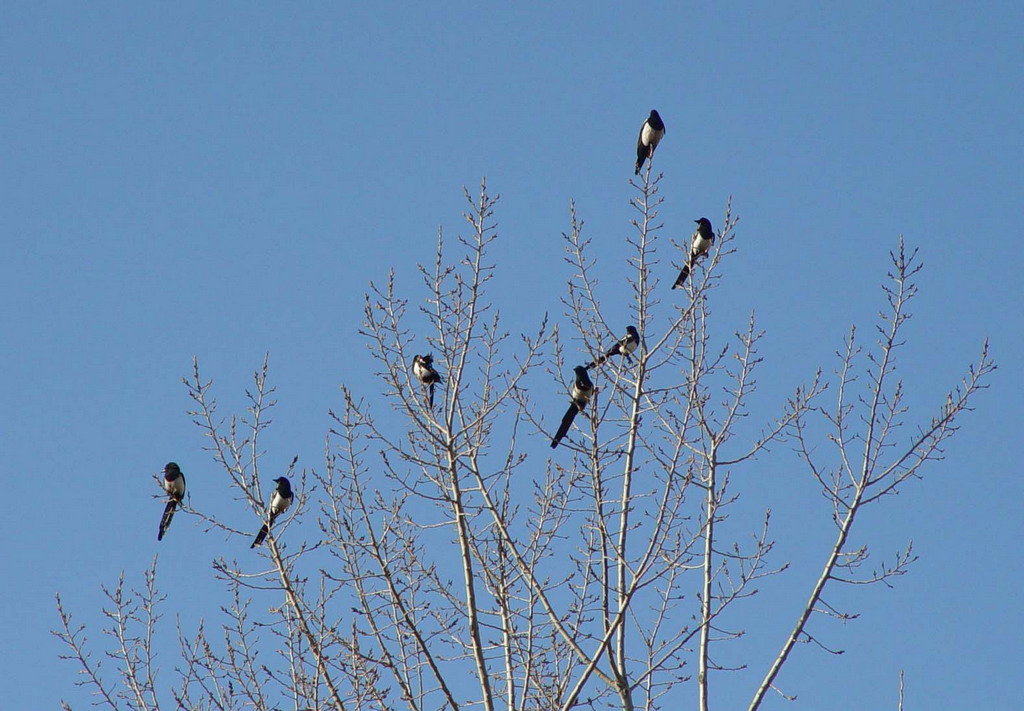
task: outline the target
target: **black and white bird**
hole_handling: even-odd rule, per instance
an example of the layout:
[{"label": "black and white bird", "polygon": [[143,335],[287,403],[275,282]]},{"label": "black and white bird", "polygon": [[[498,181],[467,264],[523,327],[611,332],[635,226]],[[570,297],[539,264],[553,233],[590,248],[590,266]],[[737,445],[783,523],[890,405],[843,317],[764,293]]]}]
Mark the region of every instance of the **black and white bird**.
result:
[{"label": "black and white bird", "polygon": [[637,348],[639,344],[639,335],[637,329],[633,326],[626,326],[626,335],[622,338],[610,349],[603,355],[586,365],[585,368],[589,370],[597,365],[602,365],[610,356],[621,355],[627,360],[631,360],[631,355]]},{"label": "black and white bird", "polygon": [[655,149],[666,133],[666,128],[657,110],[652,109],[649,116],[641,127],[637,144],[637,158],[635,166],[635,175],[639,175],[640,171],[646,160],[652,159]]},{"label": "black and white bird", "polygon": [[422,384],[428,388],[428,399],[429,407],[432,411],[434,404],[434,397],[435,385],[441,381],[441,377],[433,365],[433,357],[430,353],[426,355],[415,355],[413,361],[413,372],[415,376]]},{"label": "black and white bird", "polygon": [[291,489],[289,480],[285,477],[280,477],[273,480],[277,483],[277,487],[272,495],[269,510],[269,521],[263,525],[250,547],[254,548],[263,542],[277,517],[288,509],[292,503],[293,499],[293,493]]},{"label": "black and white bird", "polygon": [[703,217],[695,221],[698,226],[693,234],[690,253],[688,258],[672,288],[681,288],[685,282],[698,258],[707,254],[715,241],[715,234],[710,221]]},{"label": "black and white bird", "polygon": [[556,448],[570,428],[577,413],[583,411],[589,402],[594,392],[594,386],[590,379],[586,368],[582,366],[574,367],[575,378],[571,392],[571,405],[563,417],[560,425],[551,442],[551,448]]},{"label": "black and white bird", "polygon": [[174,462],[169,462],[164,468],[164,477],[161,483],[163,488],[168,495],[169,499],[162,516],[158,532],[158,541],[162,540],[172,521],[176,508],[183,500],[186,487],[185,477],[181,471],[179,465]]}]

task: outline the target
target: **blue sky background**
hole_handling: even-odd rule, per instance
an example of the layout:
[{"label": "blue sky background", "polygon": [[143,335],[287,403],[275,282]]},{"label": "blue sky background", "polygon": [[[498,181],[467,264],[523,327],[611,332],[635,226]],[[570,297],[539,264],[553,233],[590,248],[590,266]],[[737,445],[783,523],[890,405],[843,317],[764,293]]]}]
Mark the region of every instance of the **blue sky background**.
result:
[{"label": "blue sky background", "polygon": [[[759,411],[766,419],[793,385],[825,366],[852,322],[868,339],[891,249],[901,232],[926,263],[902,361],[913,407],[937,406],[988,337],[1000,367],[946,456],[900,496],[871,509],[859,529],[875,552],[888,554],[912,537],[921,560],[891,591],[880,586],[846,595],[863,617],[823,636],[848,652],[839,658],[800,646],[779,681],[796,704],[773,699],[766,708],[895,709],[898,669],[906,669],[908,708],[1021,709],[1021,517],[1022,253],[1021,243],[1024,10],[1019,3],[695,4],[521,4],[505,9],[482,4],[16,3],[0,10],[0,241],[1,428],[6,505],[0,518],[6,709],[53,708],[60,697],[86,708],[72,665],[58,660],[53,595],[59,590],[79,620],[99,627],[100,587],[123,571],[135,583],[158,550],[168,618],[214,617],[220,597],[209,566],[228,544],[181,516],[159,547],[154,537],[161,508],[151,476],[170,459],[182,464],[193,499],[226,500],[223,481],[185,412],[191,405],[181,382],[196,354],[226,410],[241,410],[241,394],[266,352],[279,399],[266,465],[321,467],[327,416],[343,381],[369,397],[380,390],[357,332],[366,284],[393,269],[412,300],[423,298],[414,265],[431,260],[437,226],[461,230],[462,186],[476,190],[482,175],[499,194],[496,295],[512,332],[532,330],[545,311],[557,315],[568,271],[561,258],[571,198],[607,274],[608,305],[625,293],[620,271],[637,130],[650,108],[658,108],[669,130],[657,154],[667,236],[684,238],[702,214],[718,223],[728,196],[742,221],[716,311],[723,334],[741,326],[752,307],[765,330]],[[826,549],[827,516],[792,457],[780,456],[745,470],[745,491],[756,507],[773,506],[781,560],[793,560],[792,574],[772,581],[741,618],[750,642],[729,652],[752,669],[714,687],[719,709],[745,704],[797,614]]]}]

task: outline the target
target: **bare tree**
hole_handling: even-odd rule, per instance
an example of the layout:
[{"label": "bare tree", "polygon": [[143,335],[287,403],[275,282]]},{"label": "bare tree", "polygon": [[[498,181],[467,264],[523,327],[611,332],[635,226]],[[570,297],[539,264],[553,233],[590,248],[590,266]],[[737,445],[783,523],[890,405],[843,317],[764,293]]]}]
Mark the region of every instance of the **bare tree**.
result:
[{"label": "bare tree", "polygon": [[[900,438],[909,409],[904,402],[903,381],[896,376],[896,356],[903,343],[902,330],[911,314],[906,308],[917,292],[913,279],[922,266],[916,260],[916,250],[907,255],[902,238],[896,252],[891,255],[893,268],[888,275],[889,283],[883,286],[888,308],[880,313],[875,348],[864,354],[855,339],[856,330],[852,327],[838,356],[834,406],[817,408],[812,414],[824,419],[827,440],[835,448],[831,463],[822,461],[808,441],[808,421],[803,413],[792,423],[798,452],[831,509],[837,535],[803,609],[752,699],[749,709],[758,709],[797,642],[812,642],[830,651],[808,628],[814,612],[841,619],[851,619],[854,615],[837,609],[827,602],[824,595],[830,584],[859,585],[888,582],[891,578],[905,574],[915,558],[910,544],[889,563],[883,562],[868,572],[864,572],[869,556],[867,545],[851,549],[848,542],[860,511],[886,496],[897,494],[906,480],[921,476],[920,469],[927,461],[941,459],[943,443],[958,431],[958,418],[970,409],[969,404],[995,366],[984,343],[977,363],[970,366],[960,385],[950,392],[936,414],[908,437]],[[865,375],[863,386],[858,379],[861,371]]]},{"label": "bare tree", "polygon": [[[497,237],[493,198],[484,186],[468,200],[467,231],[452,247],[440,231],[432,263],[420,267],[424,306],[411,308],[393,274],[366,295],[362,332],[371,348],[388,413],[370,405],[365,387],[345,385],[327,437],[324,467],[298,471],[295,457],[284,474],[297,479],[296,505],[271,529],[260,565],[218,558],[213,565],[227,593],[216,639],[208,637],[206,620],[192,633],[179,628],[176,679],[158,688],[152,649],[161,604],[153,561],[143,592],[125,594],[119,581],[106,612],[119,680],[105,678],[58,598],[61,637],[101,706],[149,710],[167,702],[183,708],[482,709],[516,711],[581,708],[654,709],[677,706],[694,691],[699,710],[710,709],[717,648],[742,636],[728,625],[730,608],[751,596],[766,577],[781,573],[766,511],[743,540],[729,540],[718,526],[738,496],[736,478],[774,443],[790,442],[832,509],[837,538],[804,607],[750,703],[758,709],[798,641],[824,645],[811,627],[813,613],[851,618],[826,602],[828,586],[882,582],[904,573],[913,559],[910,548],[866,575],[867,548],[848,549],[858,511],[897,490],[934,458],[994,366],[985,351],[933,420],[904,442],[898,439],[906,412],[894,364],[918,265],[899,243],[876,348],[862,357],[850,331],[833,382],[817,372],[750,436],[739,426],[755,388],[761,336],[753,314],[728,342],[713,337],[713,299],[735,245],[736,220],[727,202],[712,251],[694,268],[682,292],[669,292],[670,263],[686,260],[689,245],[672,247],[661,235],[659,181],[647,168],[631,202],[636,212],[622,257],[631,295],[628,313],[639,339],[625,348],[622,324],[609,322],[589,240],[573,206],[564,243],[569,274],[561,329],[545,314],[531,335],[510,336],[488,290],[495,268],[488,250]],[[223,419],[196,362],[186,384],[196,405],[192,417],[209,438],[209,449],[255,522],[267,522],[262,436],[274,403],[266,359],[255,375],[245,414]],[[566,377],[574,364],[586,362],[594,388],[552,457],[540,457],[560,410],[575,399]],[[182,510],[239,543],[251,535],[188,505]],[[320,534],[313,541],[288,531],[289,521],[315,518]],[[823,435],[818,419],[835,449],[833,462],[820,461],[812,439]],[[267,614],[253,612],[253,601],[273,603]],[[827,388],[835,405],[821,405]]]}]

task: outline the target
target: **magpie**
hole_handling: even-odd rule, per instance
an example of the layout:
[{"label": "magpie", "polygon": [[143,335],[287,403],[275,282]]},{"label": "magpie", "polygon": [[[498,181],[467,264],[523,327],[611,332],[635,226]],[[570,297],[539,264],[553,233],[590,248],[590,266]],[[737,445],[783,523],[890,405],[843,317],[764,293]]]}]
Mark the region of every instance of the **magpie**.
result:
[{"label": "magpie", "polygon": [[551,443],[551,448],[556,448],[570,428],[577,413],[583,411],[594,393],[594,386],[590,379],[586,368],[582,366],[574,367],[575,379],[571,392],[571,405],[563,417],[560,425]]},{"label": "magpie", "polygon": [[584,366],[588,370],[594,366],[603,364],[609,357],[616,355],[622,355],[626,360],[631,360],[630,355],[637,349],[639,342],[639,335],[635,326],[627,326],[626,330],[627,334],[621,339],[604,355]]},{"label": "magpie", "polygon": [[287,510],[293,501],[293,493],[291,489],[289,480],[285,477],[280,477],[273,480],[277,483],[277,487],[272,495],[269,510],[269,522],[264,524],[249,548],[254,548],[262,543],[269,532],[270,527],[278,516]]},{"label": "magpie", "polygon": [[688,262],[684,264],[682,269],[672,288],[678,288],[682,287],[697,259],[708,253],[715,239],[715,235],[710,221],[703,217],[694,221],[698,226],[692,237],[692,243]]},{"label": "magpie", "polygon": [[430,353],[426,355],[415,355],[413,361],[413,372],[415,376],[424,386],[428,386],[428,397],[429,407],[432,411],[434,404],[434,395],[435,385],[441,381],[441,377],[433,366],[433,357]]},{"label": "magpie", "polygon": [[161,483],[163,488],[169,497],[160,524],[158,532],[158,542],[162,539],[170,525],[177,506],[183,501],[186,485],[185,478],[178,464],[170,461],[164,468],[164,477]]},{"label": "magpie", "polygon": [[641,127],[637,143],[637,158],[635,166],[635,175],[639,175],[641,169],[646,159],[652,159],[655,149],[666,133],[666,128],[657,110],[652,109],[649,116]]}]

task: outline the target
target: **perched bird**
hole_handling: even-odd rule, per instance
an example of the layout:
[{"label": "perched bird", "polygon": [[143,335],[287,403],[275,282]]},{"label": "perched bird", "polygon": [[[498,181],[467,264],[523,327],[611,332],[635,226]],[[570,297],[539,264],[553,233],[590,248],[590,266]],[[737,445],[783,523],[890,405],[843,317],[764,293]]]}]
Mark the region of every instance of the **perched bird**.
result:
[{"label": "perched bird", "polygon": [[426,355],[415,355],[413,361],[413,372],[416,378],[424,385],[428,387],[428,397],[429,407],[432,411],[434,404],[434,395],[435,385],[441,381],[441,377],[433,366],[433,357],[430,353]]},{"label": "perched bird", "polygon": [[291,489],[289,480],[285,477],[280,477],[273,480],[277,483],[277,487],[272,495],[269,510],[269,522],[264,524],[254,540],[250,547],[254,548],[263,542],[277,517],[288,509],[293,500],[293,494]]},{"label": "perched bird", "polygon": [[584,367],[588,370],[594,366],[603,364],[609,357],[616,355],[622,355],[626,360],[631,360],[630,356],[637,348],[639,344],[639,335],[635,326],[627,326],[626,331],[626,335],[621,339],[604,355],[591,362]]},{"label": "perched bird", "polygon": [[174,462],[169,462],[164,468],[164,477],[161,483],[163,488],[169,497],[160,524],[158,532],[158,542],[162,539],[170,525],[177,506],[183,501],[186,487],[185,478],[178,465]]},{"label": "perched bird", "polygon": [[639,175],[641,169],[646,159],[652,159],[655,149],[666,133],[666,128],[658,112],[652,109],[649,116],[641,127],[637,144],[637,158],[635,166],[635,175]]},{"label": "perched bird", "polygon": [[706,217],[693,221],[699,224],[692,237],[692,242],[689,256],[672,288],[682,287],[697,259],[708,253],[715,239],[714,231],[710,222]]},{"label": "perched bird", "polygon": [[555,448],[568,432],[577,413],[583,411],[594,393],[594,386],[590,379],[586,368],[582,366],[574,367],[575,379],[571,392],[571,405],[563,417],[560,425],[551,443],[551,448]]}]

